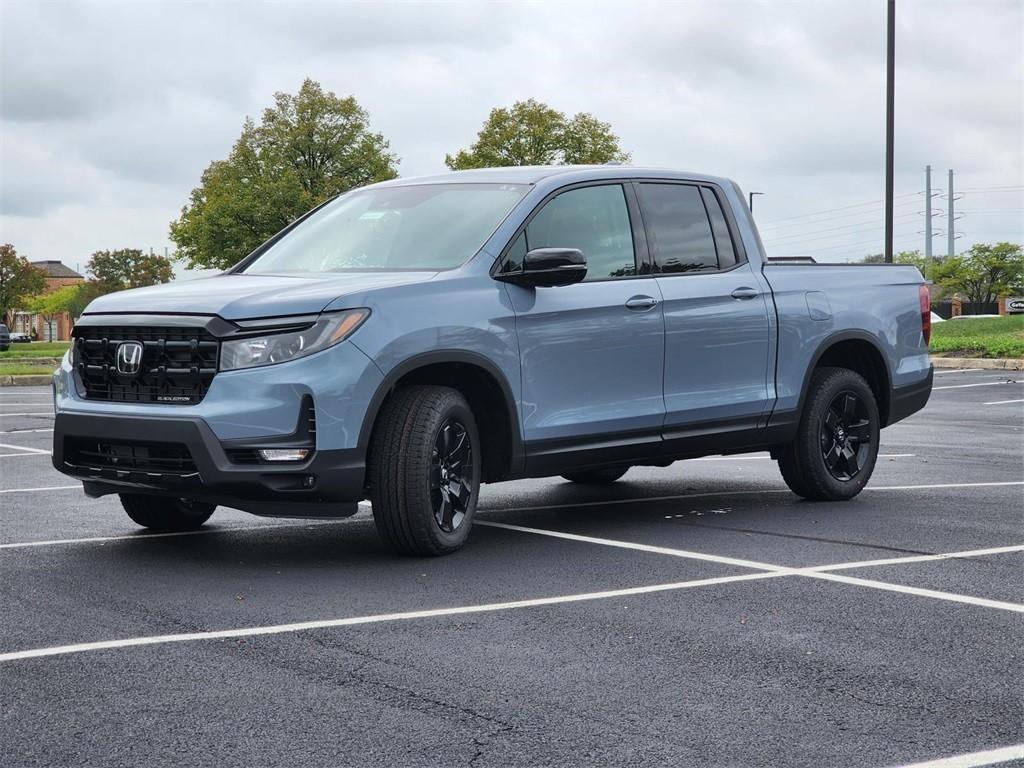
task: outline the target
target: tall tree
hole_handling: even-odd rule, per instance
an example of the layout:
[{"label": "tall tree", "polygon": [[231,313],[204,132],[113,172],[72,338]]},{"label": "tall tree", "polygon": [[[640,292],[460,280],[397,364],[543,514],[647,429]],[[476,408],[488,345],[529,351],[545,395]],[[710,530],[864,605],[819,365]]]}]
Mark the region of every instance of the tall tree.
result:
[{"label": "tall tree", "polygon": [[318,82],[306,79],[297,94],[276,93],[273,106],[265,110],[259,125],[247,118],[241,134],[227,158],[209,164],[178,219],[170,223],[170,235],[190,267],[229,268],[278,231],[315,206],[336,195],[362,185],[395,177],[398,157],[388,152],[389,142],[380,134],[369,131],[369,115],[352,96],[343,98],[322,89]]},{"label": "tall tree", "polygon": [[139,249],[125,249],[97,251],[93,254],[87,265],[87,270],[96,286],[96,294],[146,286],[169,282],[174,278],[172,262],[168,257],[145,253]]},{"label": "tall tree", "polygon": [[11,325],[10,313],[19,308],[19,303],[27,297],[41,292],[45,286],[45,273],[29,263],[25,257],[18,255],[13,245],[8,243],[0,245],[0,322]]},{"label": "tall tree", "polygon": [[494,108],[478,134],[476,142],[467,150],[460,150],[454,155],[446,155],[445,163],[453,170],[487,167],[566,164],[597,164],[629,161],[630,155],[620,149],[618,137],[612,133],[610,125],[597,119],[588,113],[578,113],[570,119],[563,113],[533,99],[513,103],[511,108]]}]

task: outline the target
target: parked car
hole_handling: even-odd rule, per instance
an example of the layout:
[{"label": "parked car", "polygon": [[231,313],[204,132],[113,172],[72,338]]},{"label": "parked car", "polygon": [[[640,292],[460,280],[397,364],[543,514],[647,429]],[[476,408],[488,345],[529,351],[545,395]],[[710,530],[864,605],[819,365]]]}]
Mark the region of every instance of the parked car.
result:
[{"label": "parked car", "polygon": [[222,504],[261,515],[319,517],[352,515],[361,499],[370,499],[379,534],[398,551],[433,556],[459,549],[471,529],[481,482],[559,475],[588,486],[612,483],[635,465],[666,466],[679,459],[769,449],[791,490],[808,499],[843,500],[857,496],[873,473],[881,429],[924,407],[931,390],[929,294],[917,269],[900,265],[768,264],[740,189],[728,179],[680,172],[603,166],[488,169],[386,182],[347,193],[306,214],[221,276],[109,294],[93,301],[73,330],[74,344],[55,375],[54,467],[82,481],[88,496],[118,493],[131,520],[152,529],[177,530],[199,527]]},{"label": "parked car", "polygon": [[32,340],[30,335],[25,333],[19,332],[11,332],[10,337],[11,343],[31,343]]},{"label": "parked car", "polygon": [[8,328],[5,324],[0,323],[0,351],[6,351],[9,349],[12,340],[10,332]]}]

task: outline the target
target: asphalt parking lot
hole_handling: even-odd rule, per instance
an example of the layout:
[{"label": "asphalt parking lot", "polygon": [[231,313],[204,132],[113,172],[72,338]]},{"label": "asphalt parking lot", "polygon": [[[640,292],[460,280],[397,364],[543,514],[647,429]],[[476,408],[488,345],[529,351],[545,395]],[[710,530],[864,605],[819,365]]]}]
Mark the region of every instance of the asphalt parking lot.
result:
[{"label": "asphalt parking lot", "polygon": [[463,552],[432,561],[392,556],[378,540],[367,510],[337,523],[265,520],[222,508],[200,534],[142,535],[111,497],[93,501],[48,464],[52,405],[44,388],[0,388],[0,766],[455,765],[898,766],[962,756],[941,766],[1023,765],[1024,706],[1024,377],[1009,371],[943,371],[927,409],[882,433],[882,455],[869,489],[849,504],[803,502],[786,490],[774,464],[764,454],[681,462],[668,469],[635,469],[611,489],[577,487],[558,479],[526,481],[484,487],[477,527]]}]

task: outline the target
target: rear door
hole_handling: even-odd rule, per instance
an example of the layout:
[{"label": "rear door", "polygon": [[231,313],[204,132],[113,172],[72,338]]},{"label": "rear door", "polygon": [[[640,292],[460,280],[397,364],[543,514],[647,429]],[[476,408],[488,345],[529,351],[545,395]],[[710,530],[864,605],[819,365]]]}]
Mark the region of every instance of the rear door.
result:
[{"label": "rear door", "polygon": [[573,456],[582,461],[600,460],[601,451],[621,457],[654,455],[658,450],[664,414],[662,387],[664,355],[664,328],[657,280],[645,273],[646,244],[632,188],[629,184],[605,182],[574,187],[556,194],[537,209],[506,255],[506,266],[535,248],[564,247],[581,249],[589,265],[585,281],[573,285],[543,288],[508,287],[515,312],[522,370],[523,431],[530,463],[546,456],[558,462]]},{"label": "rear door", "polygon": [[770,329],[768,303],[740,246],[734,225],[726,218],[724,196],[711,185],[646,181],[635,184],[648,237],[653,267],[662,297],[666,329],[664,393],[666,412],[664,434],[666,441],[756,428],[768,404]]}]

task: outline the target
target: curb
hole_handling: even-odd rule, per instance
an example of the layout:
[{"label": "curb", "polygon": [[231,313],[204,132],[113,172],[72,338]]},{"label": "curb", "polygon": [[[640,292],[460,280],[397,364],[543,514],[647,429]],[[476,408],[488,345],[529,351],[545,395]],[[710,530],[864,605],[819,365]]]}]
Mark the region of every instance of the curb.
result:
[{"label": "curb", "polygon": [[990,370],[1024,370],[1024,359],[1018,358],[961,358],[932,356],[931,361],[936,369],[976,368]]},{"label": "curb", "polygon": [[0,377],[0,387],[9,386],[49,386],[52,382],[52,375],[5,375]]}]

